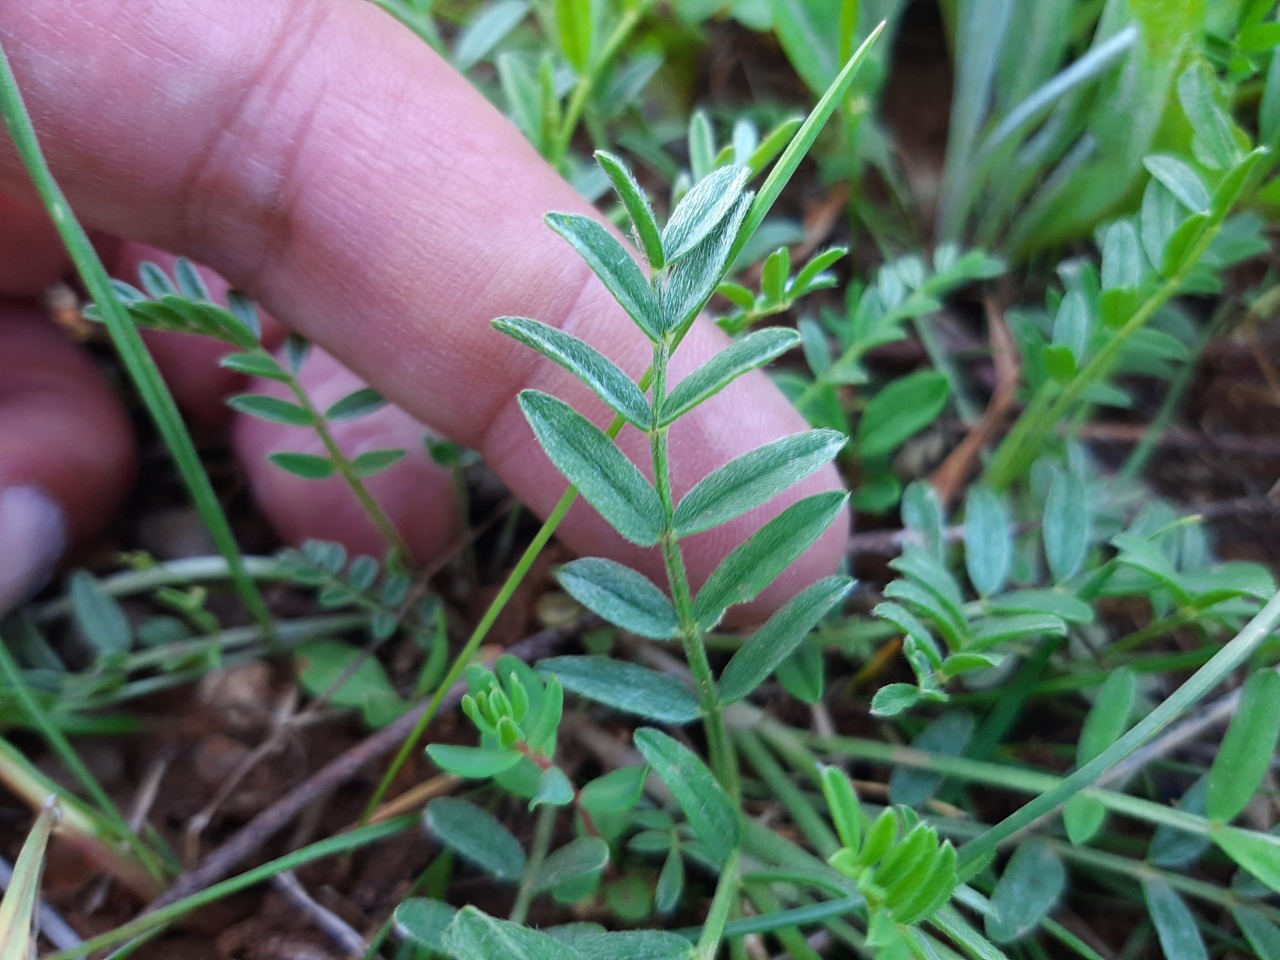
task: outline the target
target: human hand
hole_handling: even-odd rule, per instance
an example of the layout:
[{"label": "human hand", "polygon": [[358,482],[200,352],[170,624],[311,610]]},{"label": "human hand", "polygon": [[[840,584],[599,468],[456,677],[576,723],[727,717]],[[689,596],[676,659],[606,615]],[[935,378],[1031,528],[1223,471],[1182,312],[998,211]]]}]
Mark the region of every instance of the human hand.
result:
[{"label": "human hand", "polygon": [[[547,211],[593,212],[539,157],[516,130],[441,59],[386,15],[360,0],[200,0],[67,4],[36,0],[0,8],[0,33],[56,176],[86,226],[131,242],[116,248],[113,260],[137,261],[140,243],[179,252],[210,266],[355,373],[325,358],[308,364],[306,376],[337,396],[364,379],[397,405],[351,425],[361,446],[407,446],[412,458],[370,483],[420,559],[442,550],[452,534],[451,481],[422,451],[420,422],[479,452],[528,506],[545,516],[564,491],[564,480],[540,451],[514,400],[529,385],[558,394],[603,425],[604,405],[565,372],[491,330],[489,320],[504,313],[529,316],[569,329],[637,376],[649,361],[648,348],[585,265],[541,221]],[[8,139],[0,141],[0,609],[18,601],[50,572],[66,543],[90,539],[126,490],[134,468],[128,423],[86,359],[21,300],[34,297],[66,266]],[[318,535],[379,553],[378,540],[343,488],[299,480],[265,462],[266,451],[297,448],[297,431],[247,418],[232,425],[234,441],[264,511],[287,539]],[[739,453],[806,425],[763,375],[753,373],[679,422],[671,438],[678,492]],[[691,573],[698,582],[750,531],[800,497],[839,485],[829,467],[746,517],[686,541]],[[236,384],[211,364],[212,347],[181,339],[156,346],[181,401],[198,412]],[[571,548],[658,570],[658,557],[622,542],[587,505],[577,505],[559,532]],[[747,613],[761,614],[835,566],[845,546],[845,525],[836,523]],[[675,358],[677,376],[723,348],[722,333],[697,324]],[[618,442],[636,461],[645,462],[647,438],[629,429]]]}]

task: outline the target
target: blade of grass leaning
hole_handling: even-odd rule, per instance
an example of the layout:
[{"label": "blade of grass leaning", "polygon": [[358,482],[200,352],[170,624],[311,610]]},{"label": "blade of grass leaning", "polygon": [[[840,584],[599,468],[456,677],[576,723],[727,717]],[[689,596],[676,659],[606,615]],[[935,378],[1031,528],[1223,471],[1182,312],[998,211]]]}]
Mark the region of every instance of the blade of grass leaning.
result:
[{"label": "blade of grass leaning", "polygon": [[[98,807],[93,816],[95,823],[91,831],[94,840],[112,848],[113,854],[127,867],[127,860],[133,860],[145,870],[152,882],[159,881],[165,874],[154,855],[137,836],[124,816],[80,757],[64,734],[50,718],[24,680],[4,640],[0,636],[0,675],[34,727],[38,729],[54,753],[66,766]],[[126,848],[131,857],[122,857],[115,848]],[[112,836],[104,836],[106,827]]]},{"label": "blade of grass leaning", "polygon": [[1280,593],[1276,593],[1256,616],[1228,643],[1160,705],[1098,756],[1067,777],[1054,788],[1045,792],[961,848],[958,871],[963,878],[981,867],[1001,844],[1093,783],[1107,770],[1141,746],[1195,705],[1249,659],[1280,622]]},{"label": "blade of grass leaning", "polygon": [[[427,728],[438,712],[448,691],[461,676],[500,614],[517,590],[577,498],[578,492],[572,485],[563,495],[526,549],[452,664],[419,722],[385,772],[365,809],[361,822],[366,822],[382,801]],[[828,90],[815,106],[778,160],[753,200],[727,262],[732,263],[763,220],[823,127],[847,91],[872,46],[886,26],[882,21],[858,48]],[[626,421],[618,415],[605,433],[612,439],[616,438]],[[643,391],[649,387],[652,377],[651,368],[638,383]],[[692,325],[691,321],[676,336],[677,345]]]},{"label": "blade of grass leaning", "polygon": [[0,903],[0,960],[27,960],[35,955],[34,918],[38,900],[44,853],[51,833],[59,818],[59,812],[56,797],[50,797],[46,802],[18,856],[9,887]]},{"label": "blade of grass leaning", "polygon": [[246,571],[239,547],[175,403],[137,329],[115,291],[109,277],[88,236],[54,178],[41,149],[6,52],[0,44],[0,110],[17,150],[87,290],[97,305],[119,356],[166,444],[198,510],[220,553],[226,558],[233,581],[244,603],[269,637],[275,634],[271,616],[258,588]]}]

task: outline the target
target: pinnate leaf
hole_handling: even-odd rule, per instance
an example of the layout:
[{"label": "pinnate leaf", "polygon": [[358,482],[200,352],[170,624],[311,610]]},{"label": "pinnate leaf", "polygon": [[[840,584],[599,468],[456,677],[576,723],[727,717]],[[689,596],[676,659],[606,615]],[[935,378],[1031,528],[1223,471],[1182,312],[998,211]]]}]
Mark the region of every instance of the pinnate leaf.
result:
[{"label": "pinnate leaf", "polygon": [[662,505],[652,485],[605,434],[563,401],[539,391],[527,390],[520,394],[520,404],[539,442],[558,469],[623,537],[644,547],[656,544],[662,532]]}]

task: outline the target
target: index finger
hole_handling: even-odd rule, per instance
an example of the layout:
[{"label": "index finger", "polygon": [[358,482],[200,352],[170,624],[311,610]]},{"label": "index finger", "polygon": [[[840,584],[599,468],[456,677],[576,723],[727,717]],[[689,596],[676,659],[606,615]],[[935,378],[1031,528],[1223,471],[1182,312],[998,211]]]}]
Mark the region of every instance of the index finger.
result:
[{"label": "index finger", "polygon": [[[525,386],[548,388],[603,423],[604,408],[562,371],[491,331],[489,320],[505,313],[531,316],[574,332],[638,376],[650,350],[588,270],[542,223],[547,210],[593,212],[506,120],[442,60],[378,9],[358,0],[202,0],[182,3],[130,0],[73,5],[37,0],[0,9],[0,32],[56,174],[80,215],[93,226],[192,256],[214,268],[419,418],[481,453],[526,503],[545,515],[566,487],[521,419],[513,397]],[[685,489],[711,469],[767,440],[805,428],[801,418],[761,375],[744,379],[677,426],[676,485]],[[839,483],[829,469],[765,507],[691,542],[690,566],[697,579],[752,529],[800,495]],[[562,531],[572,546],[636,559],[591,511],[575,508]],[[815,546],[775,589],[774,601],[831,569],[843,548],[844,532],[834,530]],[[681,350],[685,369],[724,346],[718,331],[696,327]],[[23,192],[26,184],[9,144],[0,145],[0,192]],[[621,444],[643,463],[648,441],[632,430]]]}]

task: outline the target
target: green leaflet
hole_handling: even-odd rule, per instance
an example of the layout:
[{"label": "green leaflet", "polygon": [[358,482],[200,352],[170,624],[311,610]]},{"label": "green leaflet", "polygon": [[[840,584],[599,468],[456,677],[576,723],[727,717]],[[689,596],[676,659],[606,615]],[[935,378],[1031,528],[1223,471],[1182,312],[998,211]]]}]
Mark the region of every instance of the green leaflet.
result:
[{"label": "green leaflet", "polygon": [[536,893],[551,890],[564,884],[599,875],[607,865],[610,859],[608,844],[600,836],[577,837],[555,851],[543,861],[537,872],[533,885]]},{"label": "green leaflet", "polygon": [[729,166],[713,170],[695,184],[684,196],[676,207],[663,231],[662,244],[667,262],[673,264],[689,255],[729,217],[735,208],[750,176],[750,171],[747,167]]},{"label": "green leaflet", "polygon": [[653,270],[659,270],[666,264],[660,231],[652,208],[647,198],[629,171],[618,158],[604,151],[596,151],[595,157],[610,179],[631,220],[639,243]]},{"label": "green leaflet", "polygon": [[1043,842],[1032,840],[1019,846],[1005,868],[991,898],[994,913],[986,919],[986,931],[998,943],[1009,943],[1020,939],[1033,930],[1057,903],[1066,888],[1067,875],[1062,861],[1053,849]]},{"label": "green leaflet", "polygon": [[662,506],[652,485],[605,434],[563,401],[534,389],[520,393],[520,404],[539,442],[558,469],[623,537],[642,546],[651,546],[657,543],[662,531]]},{"label": "green leaflet", "polygon": [[833,430],[813,430],[769,443],[736,458],[700,481],[681,501],[675,510],[674,525],[679,536],[686,536],[719,526],[766,502],[829,462],[846,442],[845,435]]},{"label": "green leaflet", "polygon": [[493,321],[493,326],[501,332],[531,347],[571,372],[589,386],[611,409],[642,430],[648,429],[654,417],[648,401],[640,389],[617,365],[580,339],[536,320],[517,317],[502,317]]},{"label": "green leaflet", "polygon": [[773,616],[734,654],[719,680],[721,700],[727,704],[737,702],[751,693],[793,651],[824,616],[844,598],[853,587],[852,578],[836,576],[820,581],[799,594]]},{"label": "green leaflet", "polygon": [[593,218],[573,214],[549,213],[545,218],[548,225],[567,240],[578,252],[622,307],[652,340],[657,340],[663,328],[658,302],[653,290],[640,268],[630,254],[608,230]]},{"label": "green leaflet", "polygon": [[653,639],[671,639],[678,631],[677,617],[671,603],[661,590],[643,575],[614,561],[598,558],[585,558],[565,564],[557,574],[558,581],[573,598],[606,620],[633,633]]},{"label": "green leaflet", "polygon": [[1206,797],[1206,814],[1212,819],[1226,821],[1233,819],[1243,810],[1261,785],[1270,767],[1280,731],[1280,675],[1273,669],[1262,669],[1251,674],[1245,683],[1236,713],[1222,741],[1209,774]]},{"label": "green leaflet", "polygon": [[667,426],[747,372],[768,363],[800,342],[799,334],[792,330],[772,328],[752,333],[735,342],[682,380],[661,403],[658,419],[658,426]]},{"label": "green leaflet", "polygon": [[1090,534],[1090,510],[1084,484],[1076,475],[1063,471],[1056,471],[1050,484],[1042,522],[1044,548],[1050,571],[1056,584],[1072,578],[1082,567],[1087,556]]},{"label": "green leaflet", "polygon": [[670,275],[662,297],[662,334],[681,329],[696,316],[714,292],[730,263],[730,255],[751,204],[750,194],[739,197],[726,216],[679,262],[670,267]]},{"label": "green leaflet", "polygon": [[385,406],[387,402],[378,392],[369,387],[362,387],[341,398],[330,406],[324,413],[325,420],[354,420],[370,414]]},{"label": "green leaflet", "polygon": [[967,494],[964,525],[965,561],[970,581],[979,595],[985,598],[1003,590],[1012,567],[1014,546],[1012,524],[1007,505],[1002,497],[989,488],[981,485],[974,485]]},{"label": "green leaflet", "polygon": [[1193,914],[1179,895],[1163,880],[1154,877],[1144,879],[1142,883],[1145,900],[1161,946],[1167,960],[1208,960],[1208,954]]},{"label": "green leaflet", "polygon": [[297,403],[279,398],[261,394],[239,394],[226,399],[227,405],[239,412],[251,415],[264,420],[291,426],[312,426],[315,422],[313,415]]},{"label": "green leaflet", "polygon": [[527,863],[525,853],[519,842],[501,822],[490,813],[464,800],[442,796],[428,805],[425,821],[427,829],[441,842],[498,879],[517,881],[523,876]]},{"label": "green leaflet", "polygon": [[489,916],[469,905],[458,912],[442,937],[442,944],[453,960],[580,960],[577,953],[546,933],[515,923]]},{"label": "green leaflet", "polygon": [[695,598],[694,615],[705,628],[718,622],[729,607],[752,600],[808,548],[837,517],[847,500],[847,494],[840,490],[809,497],[794,504],[765,525],[730,554],[713,573]]},{"label": "green leaflet", "polygon": [[633,735],[636,747],[671,790],[698,838],[706,845],[710,854],[723,863],[738,846],[740,831],[738,817],[723,789],[700,758],[687,748],[666,734],[651,728],[642,728]]},{"label": "green leaflet", "polygon": [[679,724],[689,723],[699,718],[701,714],[697,699],[689,688],[675,678],[636,664],[603,656],[562,656],[542,660],[538,666],[540,673],[558,678],[564,689],[618,710],[640,716],[658,723]]}]

